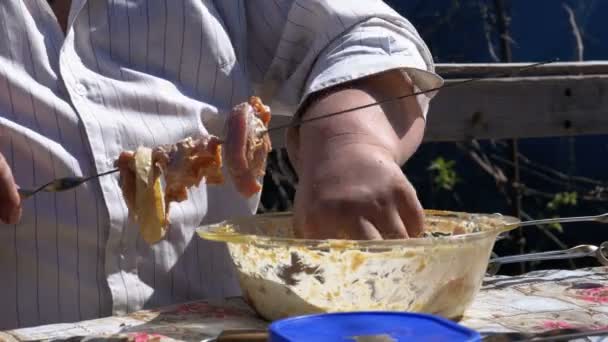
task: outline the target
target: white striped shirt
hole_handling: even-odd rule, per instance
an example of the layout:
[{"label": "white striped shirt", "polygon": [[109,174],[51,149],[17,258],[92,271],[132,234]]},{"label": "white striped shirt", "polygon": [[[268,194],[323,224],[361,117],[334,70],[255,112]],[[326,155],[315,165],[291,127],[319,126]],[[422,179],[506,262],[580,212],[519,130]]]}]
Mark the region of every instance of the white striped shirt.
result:
[{"label": "white striped shirt", "polygon": [[[224,114],[234,105],[257,93],[277,112],[293,113],[308,94],[338,83],[395,68],[407,68],[420,89],[437,85],[429,52],[411,24],[379,0],[298,0],[72,0],[66,36],[62,31],[50,7],[44,0],[1,0],[0,9],[0,146],[20,187],[31,188],[58,177],[91,174],[108,170],[121,151],[143,145],[167,144],[205,131],[220,135]],[[0,329],[88,319],[191,299],[239,295],[239,289],[224,245],[204,241],[193,235],[198,224],[255,213],[259,198],[244,200],[229,183],[222,186],[201,186],[189,192],[189,200],[174,205],[171,211],[171,225],[167,239],[153,246],[146,245],[128,216],[115,174],[88,183],[72,191],[53,194],[43,193],[25,201],[22,221],[16,226],[0,226]]]}]

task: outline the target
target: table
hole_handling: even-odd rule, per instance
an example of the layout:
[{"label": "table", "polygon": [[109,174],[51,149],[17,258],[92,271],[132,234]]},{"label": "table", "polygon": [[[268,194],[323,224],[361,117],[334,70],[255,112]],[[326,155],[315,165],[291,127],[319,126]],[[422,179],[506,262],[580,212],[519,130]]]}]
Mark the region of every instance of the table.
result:
[{"label": "table", "polygon": [[[535,333],[574,330],[590,331],[608,329],[608,266],[575,270],[556,270],[538,271],[515,277],[499,276],[485,278],[482,289],[460,323],[484,334],[503,333]],[[102,338],[123,339],[138,342],[151,341],[199,341],[215,337],[223,330],[234,329],[262,329],[267,326],[241,298],[228,298],[217,301],[200,301],[176,305],[160,309],[139,311],[125,316],[104,318],[74,323],[50,325],[0,332],[0,340],[11,341],[37,340],[72,341],[85,341]],[[595,342],[601,339],[608,341],[607,337],[595,337]]]}]

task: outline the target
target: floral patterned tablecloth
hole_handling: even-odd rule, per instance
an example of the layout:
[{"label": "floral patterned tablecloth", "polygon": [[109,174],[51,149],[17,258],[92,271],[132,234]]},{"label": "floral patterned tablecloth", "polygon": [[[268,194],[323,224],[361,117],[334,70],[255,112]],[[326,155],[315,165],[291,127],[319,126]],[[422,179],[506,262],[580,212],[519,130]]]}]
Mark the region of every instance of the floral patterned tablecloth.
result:
[{"label": "floral patterned tablecloth", "polygon": [[[561,270],[539,271],[516,277],[495,276],[485,279],[483,288],[460,323],[476,330],[487,336],[494,333],[549,333],[559,330],[591,331],[608,328],[608,267],[573,270]],[[77,341],[96,339],[125,339],[137,342],[152,340],[202,341],[214,338],[223,330],[236,329],[263,329],[268,324],[257,317],[241,298],[229,298],[221,301],[202,301],[178,305],[157,310],[139,311],[126,316],[104,318],[70,324],[58,324],[0,332],[0,340],[13,341],[36,340],[64,340]],[[596,340],[603,339],[607,337],[595,337]]]}]

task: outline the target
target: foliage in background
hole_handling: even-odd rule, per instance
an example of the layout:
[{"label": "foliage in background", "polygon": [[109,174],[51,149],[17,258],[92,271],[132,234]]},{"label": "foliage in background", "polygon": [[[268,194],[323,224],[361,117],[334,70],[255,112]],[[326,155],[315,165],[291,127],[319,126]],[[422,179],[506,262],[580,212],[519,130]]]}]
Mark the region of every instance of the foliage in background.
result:
[{"label": "foliage in background", "polygon": [[455,160],[447,160],[442,157],[438,157],[433,160],[427,170],[433,171],[435,174],[434,180],[435,186],[441,189],[451,191],[459,180],[458,176],[454,168],[455,164]]},{"label": "foliage in background", "polygon": [[[552,217],[559,217],[558,213],[560,209],[566,206],[577,206],[577,192],[562,192],[560,193],[556,193],[553,198],[547,204],[547,209],[553,213]],[[548,226],[554,229],[561,233],[563,232],[563,226],[559,223],[554,223]]]}]

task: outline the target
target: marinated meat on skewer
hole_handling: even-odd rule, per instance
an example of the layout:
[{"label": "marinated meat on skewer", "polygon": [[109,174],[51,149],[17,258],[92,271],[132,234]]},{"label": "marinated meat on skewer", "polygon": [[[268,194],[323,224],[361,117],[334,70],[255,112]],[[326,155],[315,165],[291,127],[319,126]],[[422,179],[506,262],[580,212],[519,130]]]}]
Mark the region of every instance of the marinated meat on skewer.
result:
[{"label": "marinated meat on skewer", "polygon": [[[213,136],[207,136],[197,139],[187,138],[172,145],[159,146],[152,149],[140,146],[135,152],[128,151],[121,153],[116,163],[120,171],[121,189],[131,215],[140,226],[140,231],[145,241],[151,244],[156,242],[164,237],[168,223],[170,203],[183,201],[187,199],[187,188],[197,185],[204,179],[207,184],[220,184],[224,182],[221,172],[221,149],[220,140]],[[164,179],[164,188],[162,183]]]},{"label": "marinated meat on skewer", "polygon": [[264,175],[267,155],[271,147],[270,141],[265,131],[270,119],[270,110],[256,97],[252,97],[249,102],[235,106],[227,121],[224,143],[214,135],[208,135],[195,139],[188,137],[174,144],[159,146],[152,148],[140,147],[135,151],[126,151],[121,154],[115,164],[120,169],[120,185],[130,214],[139,225],[142,236],[146,242],[152,244],[157,242],[165,236],[168,225],[170,202],[180,202],[187,199],[187,189],[203,182],[207,184],[223,184],[222,161],[225,160],[228,172],[237,190],[246,198],[262,190],[258,178]]}]

